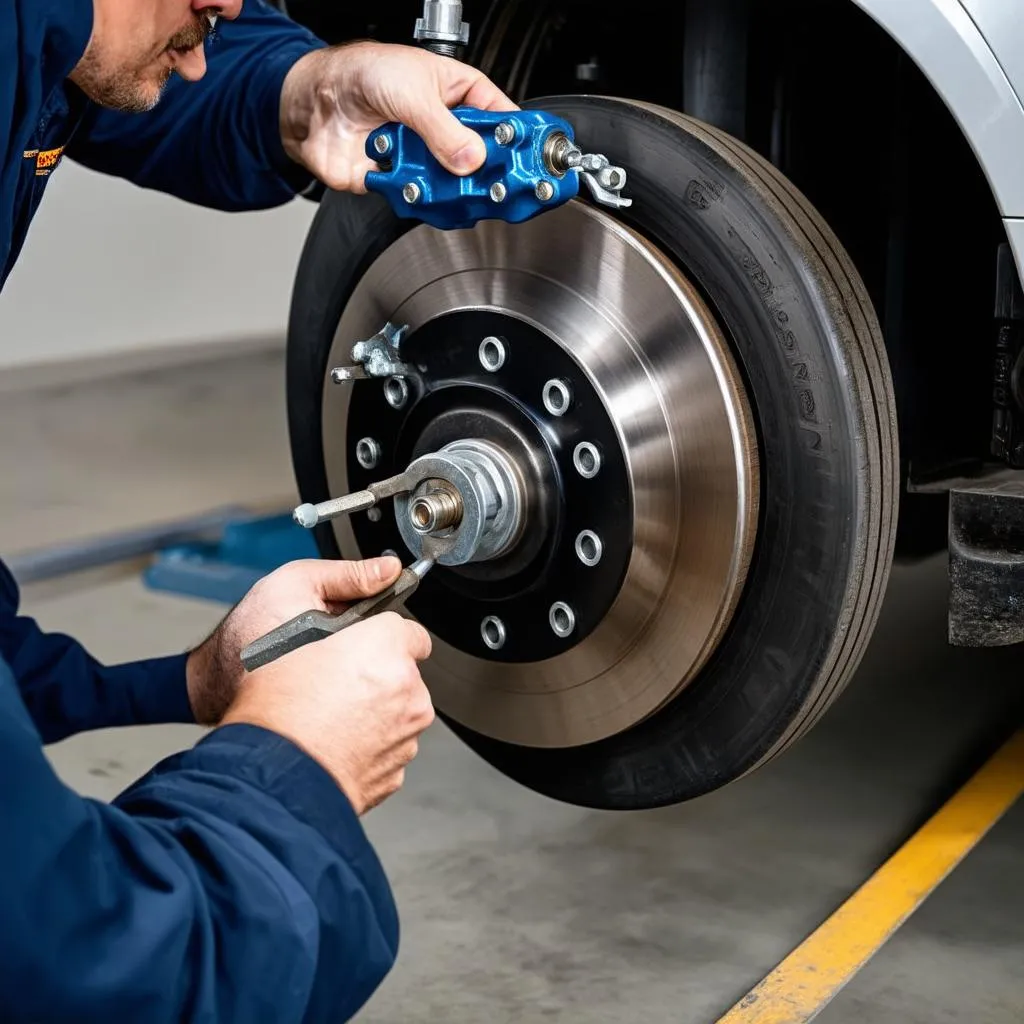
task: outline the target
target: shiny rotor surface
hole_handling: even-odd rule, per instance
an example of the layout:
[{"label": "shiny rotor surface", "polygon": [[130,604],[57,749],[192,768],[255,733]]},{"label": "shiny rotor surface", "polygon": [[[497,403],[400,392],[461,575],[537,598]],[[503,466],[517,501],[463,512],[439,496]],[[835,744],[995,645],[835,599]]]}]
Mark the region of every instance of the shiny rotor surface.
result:
[{"label": "shiny rotor surface", "polygon": [[[328,366],[345,363],[353,341],[373,335],[384,322],[407,323],[412,331],[438,316],[460,310],[493,310],[531,323],[568,352],[597,389],[619,433],[632,485],[633,551],[621,589],[605,620],[586,638],[557,657],[525,664],[501,664],[460,651],[437,638],[424,674],[438,708],[473,730],[508,742],[543,747],[581,745],[621,732],[658,709],[698,673],[726,629],[742,588],[755,536],[758,492],[756,443],[750,412],[724,338],[698,294],[674,266],[648,242],[604,212],[576,201],[522,225],[483,222],[472,230],[443,232],[422,225],[407,233],[377,259],[357,286],[340,320]],[[346,494],[348,390],[326,378],[323,397],[324,453],[331,494]],[[345,558],[378,554],[359,551],[348,520],[336,520],[334,530]]]}]

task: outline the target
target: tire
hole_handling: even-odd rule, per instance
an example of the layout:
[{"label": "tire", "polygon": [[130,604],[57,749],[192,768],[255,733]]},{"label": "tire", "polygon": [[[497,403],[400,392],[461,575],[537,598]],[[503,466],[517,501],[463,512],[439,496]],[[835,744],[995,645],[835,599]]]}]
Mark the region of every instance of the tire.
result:
[{"label": "tire", "polygon": [[[665,109],[614,99],[569,96],[533,103],[568,119],[586,145],[627,168],[633,205],[622,218],[661,247],[700,289],[732,343],[757,423],[761,473],[760,518],[757,543],[740,604],[725,636],[701,673],[672,702],[626,732],[587,746],[559,749],[526,748],[485,737],[449,720],[455,733],[507,776],[551,797],[589,807],[628,809],[677,803],[720,787],[764,763],[800,737],[834,701],[857,667],[876,621],[892,560],[898,490],[898,464],[894,399],[881,333],[864,286],[837,240],[805,198],[768,163],[726,134]],[[369,263],[405,230],[381,202],[330,194],[323,202],[307,241],[295,285],[288,344],[288,403],[293,457],[302,500],[324,500],[326,493],[320,414],[327,353],[347,297]],[[334,534],[328,528],[317,538],[325,557],[338,557]]]}]

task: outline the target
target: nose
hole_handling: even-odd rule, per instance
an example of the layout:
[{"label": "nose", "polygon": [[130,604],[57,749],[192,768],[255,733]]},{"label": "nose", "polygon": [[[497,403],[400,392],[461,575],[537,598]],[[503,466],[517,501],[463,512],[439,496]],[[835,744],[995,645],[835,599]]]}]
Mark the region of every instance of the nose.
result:
[{"label": "nose", "polygon": [[192,0],[192,10],[198,14],[205,14],[232,20],[238,17],[242,8],[243,0]]}]

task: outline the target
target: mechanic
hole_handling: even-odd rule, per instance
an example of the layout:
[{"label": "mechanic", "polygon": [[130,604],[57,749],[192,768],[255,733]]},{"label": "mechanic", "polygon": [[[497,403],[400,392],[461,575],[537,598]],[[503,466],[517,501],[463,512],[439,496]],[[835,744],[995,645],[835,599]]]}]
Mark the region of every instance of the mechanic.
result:
[{"label": "mechanic", "polygon": [[[33,1022],[342,1021],[357,1012],[395,961],[398,915],[383,870],[361,827],[360,815],[397,789],[433,711],[417,665],[431,650],[425,630],[390,612],[245,675],[238,658],[243,645],[308,607],[329,609],[382,589],[399,575],[396,558],[355,563],[310,561],[291,564],[262,580],[202,645],[188,653],[106,668],[69,637],[47,633],[17,612],[18,592],[9,571],[0,572],[0,1018]],[[281,205],[320,180],[331,188],[362,192],[367,132],[387,120],[403,121],[419,132],[449,171],[468,174],[484,161],[483,141],[446,109],[461,102],[492,109],[515,109],[501,92],[471,67],[412,48],[361,42],[332,49],[259,0],[135,0],[0,0],[0,112],[5,145],[0,183],[0,286],[6,280],[49,178],[64,155],[106,173],[222,211]],[[109,805],[79,797],[56,778],[41,746],[81,731],[120,725],[192,721],[215,726],[194,748],[165,760]],[[214,290],[221,267],[207,270]]]}]

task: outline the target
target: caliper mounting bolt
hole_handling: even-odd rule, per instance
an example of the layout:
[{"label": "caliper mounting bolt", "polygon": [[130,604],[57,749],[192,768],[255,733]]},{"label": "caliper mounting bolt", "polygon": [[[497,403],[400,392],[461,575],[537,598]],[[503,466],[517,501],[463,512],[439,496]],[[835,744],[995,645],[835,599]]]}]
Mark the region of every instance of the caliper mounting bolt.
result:
[{"label": "caliper mounting bolt", "polygon": [[550,201],[554,195],[554,187],[548,180],[540,180],[535,187],[535,194],[538,199],[543,202]]},{"label": "caliper mounting bolt", "polygon": [[402,195],[405,202],[411,205],[417,203],[421,196],[421,190],[418,184],[414,182],[408,182],[403,186]]},{"label": "caliper mounting bolt", "polygon": [[378,154],[385,155],[392,149],[392,142],[390,136],[385,133],[380,133],[374,139],[374,148]]},{"label": "caliper mounting bolt", "polygon": [[489,194],[492,201],[496,203],[500,203],[504,201],[507,195],[507,190],[505,185],[501,182],[495,182],[490,186]]}]

